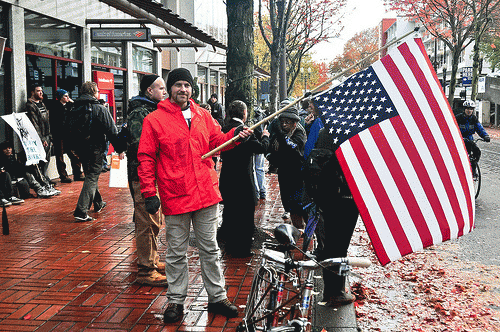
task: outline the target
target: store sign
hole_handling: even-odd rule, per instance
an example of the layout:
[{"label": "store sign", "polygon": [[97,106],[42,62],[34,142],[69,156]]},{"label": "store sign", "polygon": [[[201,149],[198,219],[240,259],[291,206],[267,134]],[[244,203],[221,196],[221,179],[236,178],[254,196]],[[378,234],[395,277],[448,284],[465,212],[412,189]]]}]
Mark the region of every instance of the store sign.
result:
[{"label": "store sign", "polygon": [[482,76],[478,78],[478,93],[485,93],[486,91],[486,77],[484,76]]},{"label": "store sign", "polygon": [[119,42],[126,41],[147,42],[151,41],[151,32],[150,28],[91,28],[91,41],[112,41]]},{"label": "store sign", "polygon": [[95,71],[93,71],[93,79],[94,81],[97,85],[99,89],[106,90],[113,90],[114,88],[114,77],[113,73],[109,72]]}]

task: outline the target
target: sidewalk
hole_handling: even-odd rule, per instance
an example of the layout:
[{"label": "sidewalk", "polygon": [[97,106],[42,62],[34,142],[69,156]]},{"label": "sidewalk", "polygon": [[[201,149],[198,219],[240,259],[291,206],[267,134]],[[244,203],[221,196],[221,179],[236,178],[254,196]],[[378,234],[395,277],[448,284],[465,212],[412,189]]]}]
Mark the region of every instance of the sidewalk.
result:
[{"label": "sidewalk", "polygon": [[[207,296],[202,283],[197,251],[190,247],[189,255],[190,267],[190,285],[188,297],[185,303],[185,317],[181,324],[164,326],[162,316],[166,302],[166,289],[159,287],[146,287],[135,284],[136,274],[136,262],[132,202],[128,189],[107,188],[110,173],[103,173],[100,179],[101,193],[108,205],[100,214],[90,213],[96,220],[90,223],[74,223],[72,214],[83,182],[57,185],[62,195],[46,199],[28,199],[23,205],[6,207],[11,235],[1,235],[0,248],[2,255],[0,259],[0,331],[213,331],[234,331],[242,317],[243,308],[250,289],[254,268],[258,260],[257,255],[244,259],[236,259],[223,256],[223,265],[229,299],[241,308],[240,318],[228,320],[221,316],[215,316],[206,312]],[[260,231],[260,240],[269,236],[276,225],[282,222],[282,209],[276,175],[268,175],[268,191],[267,200],[258,206],[254,219]],[[163,228],[160,234],[160,253],[164,258],[165,244]],[[329,322],[329,315],[338,312],[327,307],[322,315]],[[257,243],[253,251],[257,253]]]}]

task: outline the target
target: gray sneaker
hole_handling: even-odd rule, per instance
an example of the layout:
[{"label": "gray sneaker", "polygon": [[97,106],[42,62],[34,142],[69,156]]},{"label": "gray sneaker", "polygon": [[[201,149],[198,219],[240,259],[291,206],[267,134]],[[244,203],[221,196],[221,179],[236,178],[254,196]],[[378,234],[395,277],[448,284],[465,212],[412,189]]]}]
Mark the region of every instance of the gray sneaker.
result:
[{"label": "gray sneaker", "polygon": [[14,196],[13,196],[8,200],[12,203],[10,204],[16,205],[20,205],[18,204],[24,203],[24,200],[16,197]]},{"label": "gray sneaker", "polygon": [[61,191],[60,191],[56,189],[51,185],[47,186],[44,188],[52,195],[57,195],[61,194]]},{"label": "gray sneaker", "polygon": [[13,204],[7,200],[3,198],[0,201],[0,206],[3,207],[9,206]]},{"label": "gray sneaker", "polygon": [[54,194],[49,192],[48,190],[44,188],[41,188],[37,190],[37,196],[40,198],[48,198],[54,195]]}]

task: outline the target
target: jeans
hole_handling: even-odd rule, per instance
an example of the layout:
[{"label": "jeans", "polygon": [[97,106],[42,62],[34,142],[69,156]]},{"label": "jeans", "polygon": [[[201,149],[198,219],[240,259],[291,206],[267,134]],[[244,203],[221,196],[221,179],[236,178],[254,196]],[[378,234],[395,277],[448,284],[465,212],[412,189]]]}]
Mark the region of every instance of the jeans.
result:
[{"label": "jeans", "polygon": [[254,157],[255,181],[256,191],[257,195],[261,196],[265,196],[266,194],[265,172],[264,167],[264,163],[265,159],[264,154],[256,154]]},{"label": "jeans", "polygon": [[160,208],[159,213],[152,215],[146,211],[145,200],[141,194],[139,181],[129,181],[129,186],[134,203],[134,212],[133,219],[135,226],[136,243],[139,275],[148,275],[154,271],[159,261],[159,256],[157,251],[158,243],[158,236],[163,219],[164,219]]},{"label": "jeans", "polygon": [[196,239],[201,265],[201,273],[205,288],[208,295],[208,302],[213,303],[226,299],[225,283],[221,268],[219,247],[216,240],[217,226],[217,217],[218,205],[216,204],[206,208],[184,214],[165,216],[166,238],[167,242],[166,265],[166,275],[168,284],[167,297],[170,303],[183,304],[187,296],[189,278],[187,253],[190,231],[190,225],[192,223]]},{"label": "jeans", "polygon": [[85,175],[86,175],[76,207],[75,213],[87,213],[92,205],[93,203],[95,208],[97,204],[102,204],[102,198],[98,189],[98,181],[102,170],[103,160],[103,151],[100,149],[92,149],[90,150],[78,150],[77,153],[79,155],[83,165]]}]

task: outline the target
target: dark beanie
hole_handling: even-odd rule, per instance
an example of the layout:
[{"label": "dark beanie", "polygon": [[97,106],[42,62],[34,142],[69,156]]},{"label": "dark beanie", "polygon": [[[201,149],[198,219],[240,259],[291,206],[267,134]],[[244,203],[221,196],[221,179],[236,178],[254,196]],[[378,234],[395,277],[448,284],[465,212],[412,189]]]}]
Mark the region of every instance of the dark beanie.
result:
[{"label": "dark beanie", "polygon": [[57,100],[61,100],[61,99],[65,94],[69,94],[68,93],[66,90],[62,89],[58,89],[55,94]]},{"label": "dark beanie", "polygon": [[143,95],[146,92],[147,88],[151,86],[159,77],[158,75],[152,74],[148,74],[150,75],[145,75],[142,79],[140,83],[140,91]]},{"label": "dark beanie", "polygon": [[192,87],[193,85],[193,78],[191,74],[188,69],[182,68],[176,68],[169,73],[166,85],[167,90],[170,95],[170,93],[171,87],[178,81],[187,81]]}]

